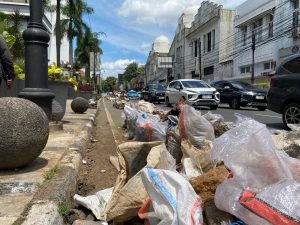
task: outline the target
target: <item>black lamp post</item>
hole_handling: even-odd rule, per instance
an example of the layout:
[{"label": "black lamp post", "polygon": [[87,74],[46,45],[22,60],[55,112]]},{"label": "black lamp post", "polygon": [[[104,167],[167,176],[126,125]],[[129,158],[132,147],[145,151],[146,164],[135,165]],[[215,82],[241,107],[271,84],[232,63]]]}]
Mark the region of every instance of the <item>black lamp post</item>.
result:
[{"label": "black lamp post", "polygon": [[42,22],[43,14],[43,8],[41,0],[30,0],[30,20],[29,24],[27,28],[23,33],[23,37],[25,42],[25,71],[26,75],[25,82],[25,88],[19,93],[19,97],[27,99],[35,103],[43,109],[47,115],[50,121],[52,114],[52,100],[55,96],[48,87],[48,54],[47,50],[50,37]]}]

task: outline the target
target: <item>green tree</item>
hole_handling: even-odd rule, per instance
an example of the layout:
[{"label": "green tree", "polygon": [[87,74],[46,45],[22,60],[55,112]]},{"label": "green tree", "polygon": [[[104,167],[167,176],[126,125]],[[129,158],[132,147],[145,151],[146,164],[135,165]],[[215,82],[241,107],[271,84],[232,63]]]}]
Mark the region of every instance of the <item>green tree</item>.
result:
[{"label": "green tree", "polygon": [[12,47],[11,46],[11,51],[14,60],[19,59],[23,59],[25,56],[25,50],[24,41],[22,36],[21,29],[22,21],[24,20],[24,16],[20,13],[20,11],[16,9],[13,13],[8,16],[9,23],[10,25],[8,29],[9,34],[15,37],[15,41]]},{"label": "green tree", "polygon": [[90,74],[90,56],[91,52],[95,52],[98,53],[103,54],[103,52],[100,46],[101,45],[101,41],[98,36],[93,33],[92,32],[90,28],[87,28],[85,33],[77,38],[77,47],[75,51],[75,58],[76,60],[75,65],[80,65],[80,67],[81,67],[85,66],[86,70],[86,76]]},{"label": "green tree", "polygon": [[105,79],[102,83],[102,89],[105,93],[106,92],[112,91],[117,88],[117,78],[115,77],[109,76],[111,77],[107,77],[106,80]]},{"label": "green tree", "polygon": [[124,76],[124,80],[128,82],[131,81],[132,78],[139,76],[139,67],[137,62],[132,62],[134,63],[130,63],[125,69]]},{"label": "green tree", "polygon": [[88,28],[88,26],[84,23],[83,19],[83,15],[86,14],[91,14],[94,12],[93,8],[89,7],[85,1],[83,0],[69,0],[67,5],[63,6],[62,9],[62,13],[66,18],[61,20],[60,22],[62,38],[66,35],[68,37],[69,43],[69,58],[71,66],[73,67],[73,41],[75,37],[83,36],[83,35]]}]

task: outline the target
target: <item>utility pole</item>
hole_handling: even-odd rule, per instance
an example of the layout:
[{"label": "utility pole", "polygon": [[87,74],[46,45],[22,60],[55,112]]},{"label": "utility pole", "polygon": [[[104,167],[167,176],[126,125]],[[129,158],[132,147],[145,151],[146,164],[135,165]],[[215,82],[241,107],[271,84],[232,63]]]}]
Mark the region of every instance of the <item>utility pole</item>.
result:
[{"label": "utility pole", "polygon": [[198,43],[199,55],[198,59],[199,57],[199,79],[202,80],[202,61],[201,46],[201,42],[199,38]]},{"label": "utility pole", "polygon": [[255,64],[255,55],[256,43],[255,30],[253,30],[252,37],[252,70],[251,83],[254,84],[254,73],[255,75],[254,71],[255,72],[254,68]]}]

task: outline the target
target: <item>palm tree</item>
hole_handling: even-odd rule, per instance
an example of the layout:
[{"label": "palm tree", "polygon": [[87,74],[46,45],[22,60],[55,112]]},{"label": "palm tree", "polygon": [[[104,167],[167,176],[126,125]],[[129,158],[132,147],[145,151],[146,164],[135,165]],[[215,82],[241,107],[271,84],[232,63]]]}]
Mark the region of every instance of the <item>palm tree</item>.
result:
[{"label": "palm tree", "polygon": [[62,37],[61,30],[61,26],[60,22],[61,18],[61,5],[60,0],[57,0],[56,7],[56,25],[55,29],[56,41],[56,54],[57,58],[56,59],[58,68],[59,66],[60,68],[60,58],[61,42],[61,35]]},{"label": "palm tree", "polygon": [[69,0],[68,4],[66,6],[62,7],[62,12],[66,17],[66,19],[62,19],[60,23],[61,27],[61,34],[62,34],[61,38],[66,35],[68,37],[69,43],[69,58],[72,69],[73,67],[73,41],[75,37],[81,36],[88,27],[84,22],[82,18],[84,14],[91,14],[94,12],[93,8],[89,7],[85,1],[81,0]]},{"label": "palm tree", "polygon": [[22,36],[21,29],[22,21],[24,20],[24,16],[22,15],[18,9],[15,9],[13,14],[11,14],[8,16],[8,20],[9,20],[11,25],[8,29],[8,32],[15,37],[15,42],[12,47],[11,50],[13,57],[14,60],[21,58],[24,58],[25,50],[24,41]]},{"label": "palm tree", "polygon": [[90,28],[87,28],[84,34],[78,37],[77,42],[77,47],[75,51],[76,62],[82,67],[85,66],[86,70],[86,75],[87,77],[90,73],[90,53],[94,51],[99,53],[102,54],[102,50],[100,47],[101,42],[97,37],[96,39],[93,33],[92,33]]}]

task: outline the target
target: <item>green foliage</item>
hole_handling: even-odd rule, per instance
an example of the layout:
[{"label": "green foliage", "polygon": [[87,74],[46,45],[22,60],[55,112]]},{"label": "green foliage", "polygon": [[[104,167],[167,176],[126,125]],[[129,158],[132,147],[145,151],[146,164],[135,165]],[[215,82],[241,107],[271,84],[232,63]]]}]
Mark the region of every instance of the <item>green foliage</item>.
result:
[{"label": "green foliage", "polygon": [[59,167],[58,166],[54,166],[53,168],[48,171],[44,173],[44,178],[47,182],[48,181],[54,178],[55,174],[59,171]]},{"label": "green foliage", "polygon": [[5,40],[7,44],[10,49],[12,48],[16,41],[16,38],[8,32],[9,27],[8,24],[8,19],[7,15],[1,12],[0,13],[0,35],[2,35]]},{"label": "green foliage", "polygon": [[72,208],[72,205],[70,203],[66,202],[60,202],[58,206],[58,211],[60,215],[64,217],[64,219],[68,219],[69,216]]},{"label": "green foliage", "polygon": [[11,50],[12,55],[14,60],[25,57],[25,47],[24,42],[21,31],[21,26],[23,19],[24,21],[24,16],[21,14],[19,10],[15,9],[13,14],[11,14],[8,16],[8,20],[10,21],[11,26],[7,28],[8,33],[14,37],[15,39],[13,44],[10,50]]},{"label": "green foliage", "polygon": [[117,88],[117,78],[115,77],[107,77],[106,80],[105,79],[102,83],[102,89],[105,93],[106,92],[112,91]]},{"label": "green foliage", "polygon": [[130,64],[125,68],[124,76],[124,80],[128,82],[132,80],[133,78],[143,75],[145,73],[145,69],[144,66],[140,66],[140,68],[137,62],[134,62]]}]

